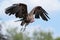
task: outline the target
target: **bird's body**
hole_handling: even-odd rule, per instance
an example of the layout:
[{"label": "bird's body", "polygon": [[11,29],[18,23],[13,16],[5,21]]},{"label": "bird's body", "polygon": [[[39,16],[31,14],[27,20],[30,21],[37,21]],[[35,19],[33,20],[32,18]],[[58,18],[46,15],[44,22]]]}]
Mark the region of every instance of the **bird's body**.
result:
[{"label": "bird's body", "polygon": [[26,27],[29,23],[33,23],[34,21],[34,16],[30,14],[28,14],[26,18],[26,19],[23,20],[21,24],[23,27],[24,23]]},{"label": "bird's body", "polygon": [[[23,18],[18,21],[22,21],[21,23],[22,27],[25,23],[25,27],[30,23],[34,22],[34,18],[39,19],[40,17],[45,21],[49,21],[47,20],[51,18],[48,17],[48,13],[40,6],[36,6],[36,7],[32,9],[30,13],[28,13],[27,6],[26,4],[21,3],[17,4],[14,4],[11,6],[7,8],[6,7],[5,13],[10,15],[13,14],[14,15],[15,14],[16,19],[18,17],[19,18]],[[33,16],[34,15],[36,16]]]}]

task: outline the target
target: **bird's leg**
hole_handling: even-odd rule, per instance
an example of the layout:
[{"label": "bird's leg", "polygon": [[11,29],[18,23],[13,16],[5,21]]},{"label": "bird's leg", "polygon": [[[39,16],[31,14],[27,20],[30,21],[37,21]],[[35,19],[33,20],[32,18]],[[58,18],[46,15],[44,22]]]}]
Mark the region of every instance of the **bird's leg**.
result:
[{"label": "bird's leg", "polygon": [[19,30],[22,31],[23,27]]},{"label": "bird's leg", "polygon": [[23,31],[25,31],[26,27],[29,23],[27,23],[26,22],[25,27]]},{"label": "bird's leg", "polygon": [[[25,23],[26,22],[22,21],[21,26],[23,26]],[[21,29],[20,31],[22,31],[23,27]]]}]

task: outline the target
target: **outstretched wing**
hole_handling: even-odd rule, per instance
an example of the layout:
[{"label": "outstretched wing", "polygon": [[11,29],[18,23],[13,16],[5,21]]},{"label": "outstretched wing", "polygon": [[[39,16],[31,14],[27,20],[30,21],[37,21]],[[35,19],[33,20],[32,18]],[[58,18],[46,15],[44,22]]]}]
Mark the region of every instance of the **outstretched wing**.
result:
[{"label": "outstretched wing", "polygon": [[42,19],[46,21],[49,21],[47,20],[51,18],[48,17],[48,13],[40,6],[36,6],[38,7],[33,8],[31,12],[29,13],[34,15],[35,13],[35,18],[40,18],[40,15]]},{"label": "outstretched wing", "polygon": [[27,13],[27,5],[22,3],[18,3],[20,4],[14,4],[11,6],[7,8],[6,7],[5,13],[11,15],[12,14],[16,16],[17,17],[22,18],[26,17]]}]

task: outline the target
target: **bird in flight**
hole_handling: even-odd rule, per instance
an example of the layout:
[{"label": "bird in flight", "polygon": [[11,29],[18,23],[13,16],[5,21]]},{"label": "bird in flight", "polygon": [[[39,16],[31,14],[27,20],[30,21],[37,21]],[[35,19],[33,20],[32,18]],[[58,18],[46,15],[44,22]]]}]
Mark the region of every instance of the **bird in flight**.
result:
[{"label": "bird in flight", "polygon": [[[8,13],[10,17],[10,15],[15,15],[16,18],[20,18],[22,19],[16,21],[22,21],[21,24],[21,26],[25,25],[25,29],[26,27],[29,23],[33,23],[34,22],[34,18],[39,19],[40,17],[45,21],[49,21],[47,20],[51,18],[48,17],[48,13],[40,6],[37,6],[32,9],[30,13],[28,13],[27,5],[23,3],[17,3],[19,4],[14,4],[11,6],[7,8],[6,8],[5,12],[7,15]],[[34,16],[33,17],[33,15],[34,15]]]}]

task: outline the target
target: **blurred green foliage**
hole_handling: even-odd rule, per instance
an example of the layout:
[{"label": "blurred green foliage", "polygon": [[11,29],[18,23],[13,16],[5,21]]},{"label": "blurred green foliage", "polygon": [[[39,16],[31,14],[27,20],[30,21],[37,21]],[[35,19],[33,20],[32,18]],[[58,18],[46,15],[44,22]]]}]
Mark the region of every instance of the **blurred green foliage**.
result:
[{"label": "blurred green foliage", "polygon": [[60,40],[60,37],[56,37],[58,38],[55,38],[55,40]]},{"label": "blurred green foliage", "polygon": [[[28,36],[30,35],[29,32],[22,32],[18,31],[18,28],[8,28],[7,31],[8,38],[7,36],[8,40],[60,40],[60,37],[56,37],[55,39],[52,32],[40,31],[39,32],[35,30],[32,34],[32,36]],[[1,40],[1,39],[0,38],[0,40]]]}]

